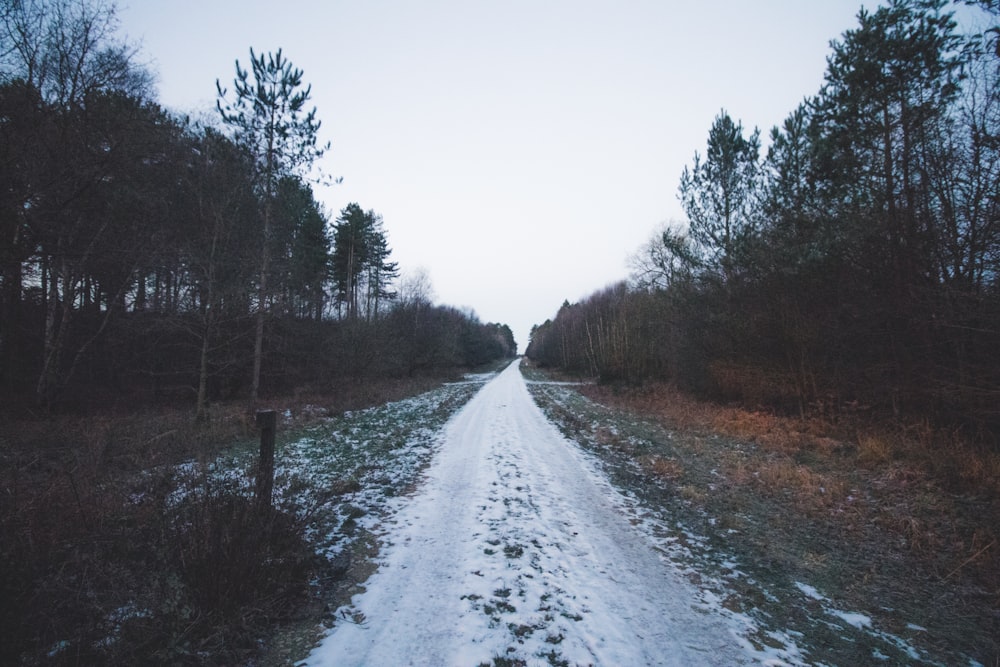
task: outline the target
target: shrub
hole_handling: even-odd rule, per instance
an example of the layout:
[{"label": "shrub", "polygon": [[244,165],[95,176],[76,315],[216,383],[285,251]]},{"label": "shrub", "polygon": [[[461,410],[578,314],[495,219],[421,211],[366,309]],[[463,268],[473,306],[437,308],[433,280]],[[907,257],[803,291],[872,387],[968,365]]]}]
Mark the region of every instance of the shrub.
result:
[{"label": "shrub", "polygon": [[99,664],[231,664],[245,661],[258,647],[258,641],[275,624],[290,618],[307,596],[317,559],[304,537],[304,525],[282,508],[260,512],[242,474],[223,480],[199,473],[187,477],[161,472],[144,476],[139,484],[96,485],[79,496],[83,521],[57,506],[46,523],[44,509],[53,500],[71,501],[74,494],[70,488],[28,489],[47,495],[43,500],[20,504],[20,510],[0,521],[0,619],[3,623],[0,663],[25,662],[58,665]]}]

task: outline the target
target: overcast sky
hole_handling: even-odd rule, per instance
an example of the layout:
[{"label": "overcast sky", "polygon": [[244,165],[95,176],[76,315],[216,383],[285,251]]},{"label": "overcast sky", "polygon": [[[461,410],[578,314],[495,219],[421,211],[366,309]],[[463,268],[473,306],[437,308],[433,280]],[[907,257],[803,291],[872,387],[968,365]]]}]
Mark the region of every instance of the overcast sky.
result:
[{"label": "overcast sky", "polygon": [[250,52],[282,52],[303,73],[322,124],[321,138],[333,144],[321,167],[344,182],[315,191],[333,218],[351,201],[383,215],[394,257],[404,271],[427,270],[438,303],[474,310],[483,321],[509,323],[523,352],[531,326],[552,317],[564,300],[576,301],[628,275],[627,260],[663,221],[683,218],[676,196],[681,171],[704,146],[713,120],[723,107],[749,130],[758,125],[765,134],[821,86],[830,42],[855,25],[861,0],[571,1],[523,0],[330,0],[121,0],[122,32],[142,45],[142,56],[158,75],[159,102],[177,113],[213,113],[216,78],[232,89],[235,59],[247,66]]}]

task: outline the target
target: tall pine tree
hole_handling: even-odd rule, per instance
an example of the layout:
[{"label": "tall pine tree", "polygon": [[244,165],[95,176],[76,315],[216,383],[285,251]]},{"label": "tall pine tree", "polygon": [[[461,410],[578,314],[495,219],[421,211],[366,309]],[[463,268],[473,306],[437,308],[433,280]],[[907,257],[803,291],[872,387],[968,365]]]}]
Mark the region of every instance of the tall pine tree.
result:
[{"label": "tall pine tree", "polygon": [[262,204],[263,240],[260,257],[253,368],[250,403],[255,405],[259,393],[265,318],[269,300],[274,206],[281,178],[309,170],[329,147],[318,143],[319,121],[316,117],[316,109],[305,111],[311,94],[311,86],[303,86],[303,73],[284,58],[280,49],[275,54],[256,54],[250,49],[251,69],[244,69],[235,61],[234,100],[229,101],[227,90],[217,81],[217,108],[224,122],[234,129],[237,142],[244,146],[254,158],[256,167],[256,184]]}]

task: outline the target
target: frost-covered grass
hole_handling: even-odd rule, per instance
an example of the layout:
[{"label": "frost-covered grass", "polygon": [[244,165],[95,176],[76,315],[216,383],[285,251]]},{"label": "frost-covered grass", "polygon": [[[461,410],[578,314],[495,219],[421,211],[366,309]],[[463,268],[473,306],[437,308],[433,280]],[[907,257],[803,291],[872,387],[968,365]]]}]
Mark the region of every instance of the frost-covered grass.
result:
[{"label": "frost-covered grass", "polygon": [[[276,454],[276,497],[296,507],[299,513],[313,515],[309,534],[319,553],[332,558],[353,544],[359,531],[370,530],[400,497],[411,491],[436,448],[438,434],[444,422],[480,388],[485,378],[453,383],[415,397],[322,420],[279,448]],[[332,495],[337,497],[337,503],[324,503]]]},{"label": "frost-covered grass", "polygon": [[[984,587],[983,553],[976,555],[990,540],[971,541],[970,556],[937,571],[919,542],[929,524],[912,525],[913,548],[907,548],[905,526],[897,532],[898,523],[918,510],[893,496],[903,516],[891,517],[888,509],[872,505],[879,489],[864,486],[872,478],[857,473],[834,442],[815,437],[823,451],[794,449],[794,435],[783,435],[774,447],[722,434],[712,428],[686,429],[627,408],[627,400],[616,400],[614,409],[585,398],[576,386],[544,382],[544,376],[534,375],[533,396],[563,432],[595,455],[618,487],[633,501],[634,520],[656,536],[665,555],[689,571],[691,579],[701,587],[705,607],[724,610],[739,625],[749,651],[768,664],[850,665],[857,664],[994,664],[1000,655],[996,590]],[[956,498],[926,483],[909,488],[909,503],[940,508]],[[609,392],[588,386],[582,391],[608,397]],[[954,538],[962,539],[959,524],[954,525]]]},{"label": "frost-covered grass", "polygon": [[[441,426],[476,393],[493,373],[465,377],[465,379],[410,398],[367,409],[352,411],[320,420],[288,437],[276,449],[275,502],[290,508],[307,522],[306,535],[312,548],[326,563],[314,581],[315,593],[322,604],[310,612],[298,628],[283,628],[265,652],[262,665],[283,664],[302,658],[318,639],[320,627],[334,623],[333,613],[348,601],[375,568],[379,549],[378,526],[401,505],[419,482],[422,472],[438,448]],[[339,622],[362,623],[364,618],[342,617]],[[253,457],[244,453],[242,466]]]},{"label": "frost-covered grass", "polygon": [[339,664],[572,665],[747,665],[743,652],[720,613],[696,602],[697,591],[630,520],[637,518],[628,503],[593,464],[592,457],[562,436],[533,403],[515,365],[484,387],[444,429],[442,442],[418,490],[382,526],[386,546],[379,556],[379,570],[338,614],[338,622],[304,664],[326,667]]},{"label": "frost-covered grass", "polygon": [[350,575],[347,556],[368,540],[366,528],[378,520],[380,512],[412,487],[435,446],[434,433],[478,388],[476,379],[375,408],[340,412],[345,404],[368,405],[382,396],[412,391],[419,383],[356,388],[353,394],[333,397],[324,403],[297,402],[281,407],[274,510],[261,512],[252,494],[256,435],[247,428],[242,406],[217,406],[209,424],[194,424],[189,413],[169,411],[8,423],[0,432],[0,664],[247,664],[285,664],[305,648],[284,641],[293,626],[308,627],[305,649],[314,638],[328,594]]}]

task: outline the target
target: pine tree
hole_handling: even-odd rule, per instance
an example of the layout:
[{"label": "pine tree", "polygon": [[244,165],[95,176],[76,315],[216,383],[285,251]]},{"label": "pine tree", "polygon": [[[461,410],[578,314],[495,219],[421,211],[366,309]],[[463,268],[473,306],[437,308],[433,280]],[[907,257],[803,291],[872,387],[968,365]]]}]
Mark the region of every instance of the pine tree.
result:
[{"label": "pine tree", "polygon": [[334,248],[332,262],[336,296],[339,303],[346,307],[346,318],[355,320],[363,314],[369,320],[378,315],[383,300],[395,298],[395,294],[390,289],[391,282],[398,277],[398,264],[389,261],[390,252],[382,218],[372,210],[366,212],[356,203],[351,203],[341,211],[334,228]]},{"label": "pine tree", "polygon": [[691,239],[702,249],[704,266],[712,271],[719,270],[726,282],[731,281],[736,273],[738,254],[754,234],[756,222],[755,211],[760,193],[759,131],[755,129],[748,138],[744,136],[742,123],[735,123],[724,109],[716,118],[711,127],[704,162],[696,152],[692,169],[684,169],[679,189],[679,197],[689,220]]},{"label": "pine tree", "polygon": [[303,72],[284,58],[280,49],[275,54],[257,55],[250,49],[251,69],[243,69],[236,60],[235,99],[229,102],[226,91],[217,80],[217,108],[224,122],[235,130],[236,140],[248,150],[255,159],[257,187],[262,204],[263,239],[260,257],[253,369],[250,402],[255,405],[258,397],[263,350],[264,323],[270,295],[269,286],[274,208],[279,182],[282,177],[307,171],[329,148],[318,143],[319,121],[316,117],[316,109],[305,110],[311,94],[311,86],[302,87]]}]

